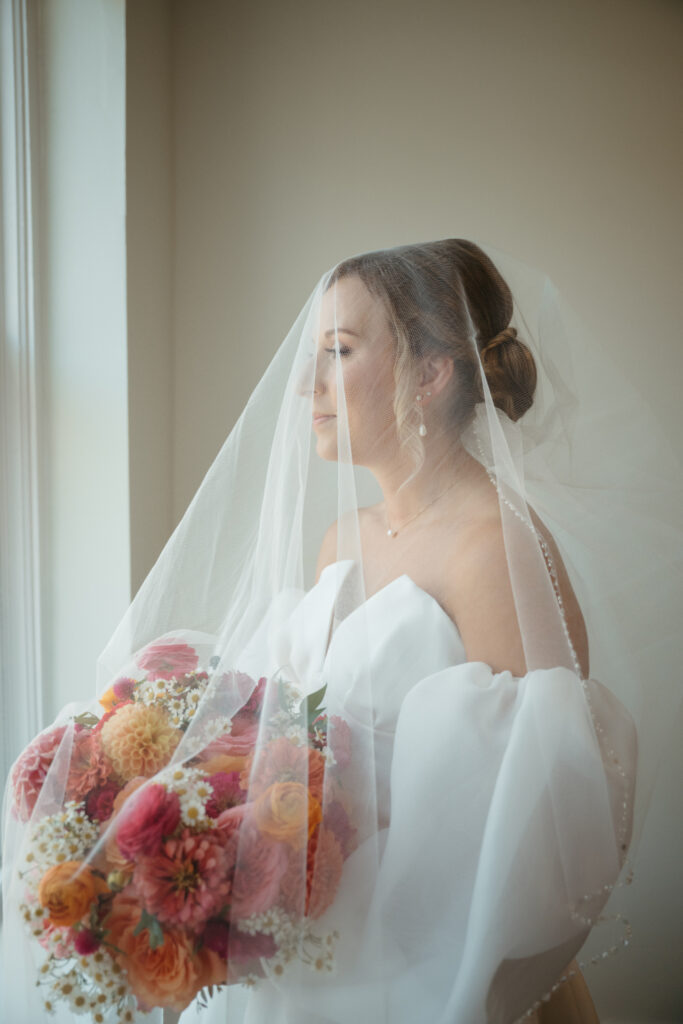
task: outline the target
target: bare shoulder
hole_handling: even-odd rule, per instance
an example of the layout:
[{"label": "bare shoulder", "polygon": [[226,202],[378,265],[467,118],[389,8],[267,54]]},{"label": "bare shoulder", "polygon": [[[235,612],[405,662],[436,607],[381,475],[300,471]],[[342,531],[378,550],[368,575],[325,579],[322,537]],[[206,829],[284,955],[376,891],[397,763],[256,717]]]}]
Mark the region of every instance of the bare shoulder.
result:
[{"label": "bare shoulder", "polygon": [[324,535],[319,552],[316,567],[315,582],[319,580],[320,575],[325,568],[336,560],[337,554],[337,544],[338,522],[335,520],[327,529]]},{"label": "bare shoulder", "polygon": [[518,625],[513,594],[509,577],[504,541],[500,523],[487,517],[458,532],[445,555],[444,562],[446,570],[442,601],[447,612],[457,625],[465,650],[468,661],[480,661],[488,664],[495,673],[507,669],[516,675],[525,675],[526,667],[521,636]]},{"label": "bare shoulder", "polygon": [[[496,671],[508,669],[518,676],[526,673],[526,662],[509,571],[503,531],[498,517],[490,516],[468,526],[455,540],[445,560],[447,569],[444,593],[445,607],[458,626],[469,660],[484,661]],[[588,675],[588,642],[583,616],[555,541],[533,512],[532,517],[548,546],[558,576],[560,591],[571,638],[584,674]]]},{"label": "bare shoulder", "polygon": [[[338,522],[336,519],[327,529],[322,540],[316,567],[316,583],[320,575],[325,568],[336,561],[338,556]],[[377,522],[381,505],[371,506],[358,508],[359,525],[361,536],[365,536],[368,530]]]}]

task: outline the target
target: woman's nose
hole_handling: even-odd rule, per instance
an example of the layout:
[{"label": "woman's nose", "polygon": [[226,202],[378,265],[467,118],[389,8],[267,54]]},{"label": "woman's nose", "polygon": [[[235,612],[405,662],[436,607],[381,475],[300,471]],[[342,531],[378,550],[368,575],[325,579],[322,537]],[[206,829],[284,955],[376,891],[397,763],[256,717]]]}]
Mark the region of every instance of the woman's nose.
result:
[{"label": "woman's nose", "polygon": [[320,361],[316,361],[315,355],[309,355],[305,360],[297,379],[297,393],[303,397],[308,397],[322,393],[325,388],[324,382],[322,378]]}]

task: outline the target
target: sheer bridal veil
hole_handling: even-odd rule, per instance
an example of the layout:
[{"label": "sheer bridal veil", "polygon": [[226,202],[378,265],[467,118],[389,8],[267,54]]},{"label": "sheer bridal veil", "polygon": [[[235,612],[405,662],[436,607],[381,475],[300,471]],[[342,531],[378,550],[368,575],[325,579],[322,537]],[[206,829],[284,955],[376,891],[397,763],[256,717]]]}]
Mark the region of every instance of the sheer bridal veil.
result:
[{"label": "sheer bridal veil", "polygon": [[[594,959],[616,951],[630,937],[626,896],[658,763],[680,695],[681,470],[658,424],[606,350],[587,333],[548,278],[504,253],[457,238],[360,253],[324,272],[282,342],[174,532],[97,662],[97,695],[87,708],[69,706],[16,762],[5,796],[3,961],[12,1020],[39,1019],[47,1000],[61,1019],[102,1005],[111,1019],[161,1019],[160,1005],[181,1010],[213,984],[209,1013],[224,1021],[281,1021],[507,1022],[522,1018],[559,980],[588,937]],[[508,647],[491,618],[491,663],[467,645],[467,629],[442,596],[459,594],[458,553],[471,564],[484,519],[497,557],[481,561],[470,603],[510,609],[515,643]],[[47,897],[46,873],[60,862],[76,863],[99,893],[86,918],[57,917]],[[392,523],[383,512],[378,466],[404,487],[406,516]],[[419,624],[428,601],[436,619],[433,636]],[[161,802],[156,817],[144,817],[153,792]],[[162,878],[155,861],[162,842],[168,868]],[[107,979],[125,978],[118,1003]],[[404,604],[396,580],[412,580]]]}]

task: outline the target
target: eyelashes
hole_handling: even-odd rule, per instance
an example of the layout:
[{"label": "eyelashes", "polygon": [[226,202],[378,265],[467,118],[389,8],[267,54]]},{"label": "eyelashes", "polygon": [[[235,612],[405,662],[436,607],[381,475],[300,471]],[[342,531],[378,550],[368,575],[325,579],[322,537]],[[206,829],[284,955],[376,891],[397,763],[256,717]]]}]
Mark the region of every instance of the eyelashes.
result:
[{"label": "eyelashes", "polygon": [[[350,354],[352,350],[347,347],[340,347],[339,352],[341,358]],[[326,352],[334,354],[336,350],[333,348],[326,348],[325,350]]]}]

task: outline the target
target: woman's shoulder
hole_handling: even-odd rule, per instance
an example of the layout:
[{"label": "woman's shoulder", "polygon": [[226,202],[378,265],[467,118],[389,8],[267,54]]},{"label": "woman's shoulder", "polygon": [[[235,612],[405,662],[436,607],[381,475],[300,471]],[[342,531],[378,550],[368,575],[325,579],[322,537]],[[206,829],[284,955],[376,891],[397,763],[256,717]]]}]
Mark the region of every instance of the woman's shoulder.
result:
[{"label": "woman's shoulder", "polygon": [[[334,520],[328,527],[323,537],[319,551],[316,567],[316,583],[325,568],[337,560],[338,546],[338,520]],[[359,525],[362,536],[367,527],[378,522],[381,517],[382,502],[371,506],[362,507],[358,508]]]}]

